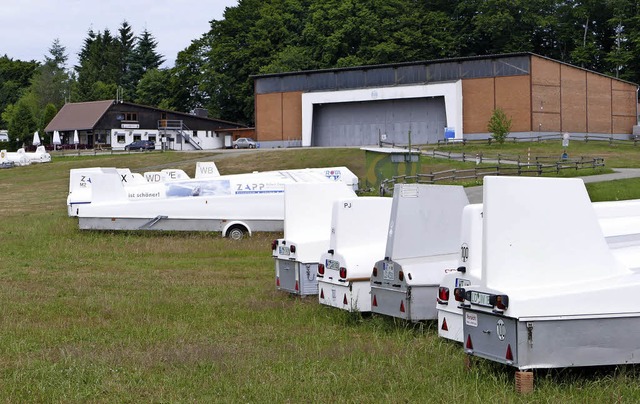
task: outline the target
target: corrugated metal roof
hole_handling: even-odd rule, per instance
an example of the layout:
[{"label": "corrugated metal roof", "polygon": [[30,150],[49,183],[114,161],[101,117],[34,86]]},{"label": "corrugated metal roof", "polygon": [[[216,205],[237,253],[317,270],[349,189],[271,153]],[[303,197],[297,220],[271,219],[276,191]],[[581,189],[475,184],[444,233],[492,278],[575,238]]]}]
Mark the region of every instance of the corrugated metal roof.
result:
[{"label": "corrugated metal roof", "polygon": [[105,100],[103,101],[98,101],[75,103],[69,103],[65,104],[45,128],[45,132],[51,132],[55,130],[61,131],[80,130],[92,130],[100,119],[114,102],[114,100]]}]

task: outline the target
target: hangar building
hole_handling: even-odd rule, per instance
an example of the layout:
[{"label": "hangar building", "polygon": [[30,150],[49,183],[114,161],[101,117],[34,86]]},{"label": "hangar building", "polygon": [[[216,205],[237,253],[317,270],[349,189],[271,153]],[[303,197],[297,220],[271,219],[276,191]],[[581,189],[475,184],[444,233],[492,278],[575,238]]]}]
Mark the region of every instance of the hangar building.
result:
[{"label": "hangar building", "polygon": [[429,144],[445,138],[472,139],[489,137],[487,124],[495,108],[501,107],[512,120],[511,136],[527,137],[568,132],[573,135],[604,135],[627,139],[638,121],[637,112],[638,85],[531,53],[516,53],[404,63],[273,74],[254,76],[256,136],[262,147],[375,145],[381,139],[398,144],[415,144]]}]

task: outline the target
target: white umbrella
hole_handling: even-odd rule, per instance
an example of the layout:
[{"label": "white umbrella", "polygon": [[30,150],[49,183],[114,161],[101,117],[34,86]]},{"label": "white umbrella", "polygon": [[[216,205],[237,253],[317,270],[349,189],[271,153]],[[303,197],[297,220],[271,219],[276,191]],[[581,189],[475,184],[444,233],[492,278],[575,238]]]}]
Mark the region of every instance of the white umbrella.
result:
[{"label": "white umbrella", "polygon": [[77,144],[78,146],[79,142],[78,131],[76,130],[74,130],[74,133],[73,142],[76,146],[75,146],[77,150]]},{"label": "white umbrella", "polygon": [[35,146],[39,146],[41,143],[40,138],[37,130],[36,132],[34,132],[32,144]]},{"label": "white umbrella", "polygon": [[60,145],[61,143],[60,135],[58,131],[56,129],[53,134],[53,139],[52,143],[55,145]]}]

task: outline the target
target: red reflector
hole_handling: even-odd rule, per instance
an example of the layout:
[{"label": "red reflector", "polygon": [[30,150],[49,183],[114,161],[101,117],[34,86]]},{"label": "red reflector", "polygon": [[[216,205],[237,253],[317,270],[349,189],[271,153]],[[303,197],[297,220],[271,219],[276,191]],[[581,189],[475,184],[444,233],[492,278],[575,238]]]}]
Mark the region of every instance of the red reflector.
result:
[{"label": "red reflector", "polygon": [[401,301],[400,310],[400,312],[404,313],[405,312],[404,301]]},{"label": "red reflector", "polygon": [[509,343],[508,345],[505,358],[507,359],[505,360],[513,361],[513,356],[512,351]]},{"label": "red reflector", "polygon": [[441,330],[446,331],[448,331],[448,327],[447,325],[446,318],[443,318],[442,327],[441,325]]},{"label": "red reflector", "polygon": [[296,248],[295,245],[291,245],[290,247],[290,251],[291,253],[295,253],[296,252]]},{"label": "red reflector", "polygon": [[271,244],[271,249],[274,250],[275,250],[278,244],[278,240],[276,239],[277,240],[273,240]]},{"label": "red reflector", "polygon": [[279,288],[280,284],[279,277],[277,277],[276,280],[276,286],[278,286]]},{"label": "red reflector", "polygon": [[372,306],[377,307],[377,302],[376,295],[373,296]]},{"label": "red reflector", "polygon": [[456,301],[460,302],[464,302],[465,298],[465,294],[466,292],[464,288],[455,288],[454,291],[454,297]]},{"label": "red reflector", "polygon": [[339,272],[339,277],[345,279],[347,276],[347,269],[343,267],[340,267]]},{"label": "red reflector", "polygon": [[298,291],[299,289],[298,281],[296,281],[295,286],[295,291]]},{"label": "red reflector", "polygon": [[325,269],[324,264],[318,264],[318,274],[320,275],[324,275],[325,271]]},{"label": "red reflector", "polygon": [[466,349],[473,350],[473,346],[472,341],[470,337],[470,335],[468,335],[468,336],[465,347]]},{"label": "red reflector", "polygon": [[445,287],[439,287],[438,296],[439,300],[444,301],[448,301],[449,299],[449,288]]},{"label": "red reflector", "polygon": [[399,271],[398,276],[400,281],[403,281],[404,277],[404,275],[403,271]]},{"label": "red reflector", "polygon": [[349,304],[348,303],[347,297],[345,293],[343,301],[344,306],[345,305]]},{"label": "red reflector", "polygon": [[372,274],[373,277],[377,277],[377,269],[374,265],[373,269]]},{"label": "red reflector", "polygon": [[323,289],[321,289],[320,298],[320,299],[324,299],[324,294]]}]

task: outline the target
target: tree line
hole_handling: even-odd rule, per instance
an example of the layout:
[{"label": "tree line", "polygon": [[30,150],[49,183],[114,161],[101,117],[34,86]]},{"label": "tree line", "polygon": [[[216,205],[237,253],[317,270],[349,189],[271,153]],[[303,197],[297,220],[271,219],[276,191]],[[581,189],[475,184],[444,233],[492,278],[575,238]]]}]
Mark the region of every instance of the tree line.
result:
[{"label": "tree line", "polygon": [[25,127],[17,119],[19,109],[29,108],[35,127],[42,127],[52,112],[60,108],[65,101],[75,102],[114,98],[118,92],[127,101],[186,112],[200,106],[217,118],[253,125],[253,75],[284,72],[517,52],[531,52],[636,83],[640,82],[640,2],[628,0],[282,0],[240,0],[237,6],[226,8],[223,20],[212,20],[210,29],[178,54],[174,67],[160,68],[164,57],[156,52],[157,43],[147,30],[137,37],[125,21],[114,36],[110,31],[97,32],[89,31],[76,67],[65,68],[64,46],[55,41],[44,63],[15,61],[6,56],[0,59],[0,127],[18,130]]}]

